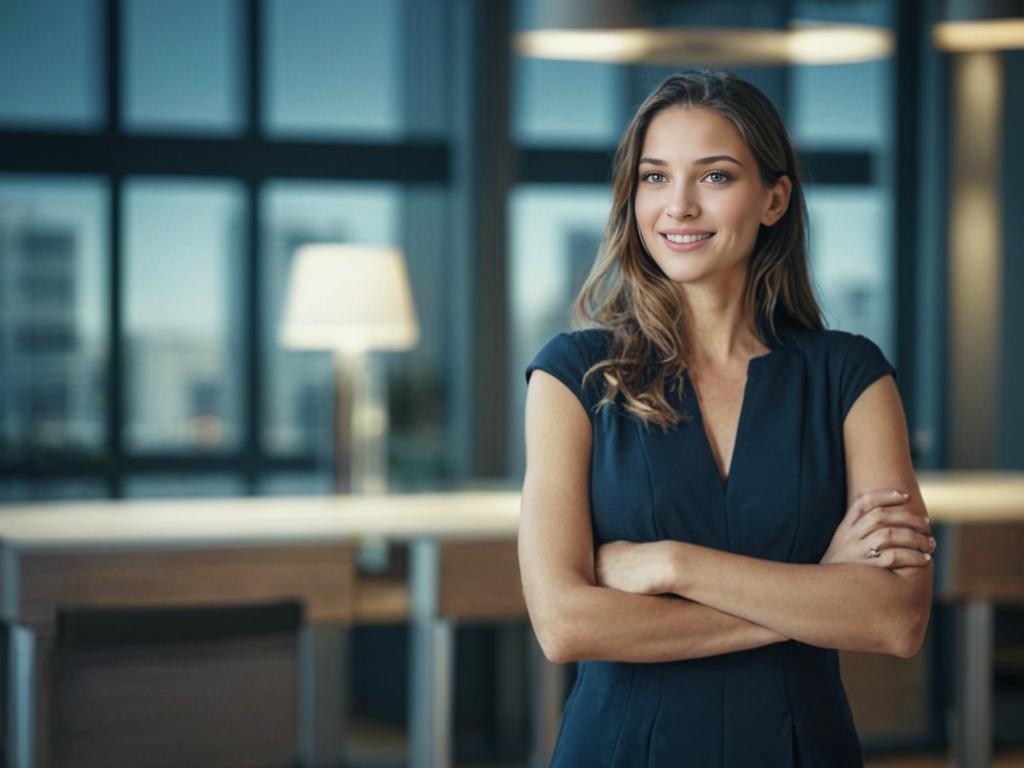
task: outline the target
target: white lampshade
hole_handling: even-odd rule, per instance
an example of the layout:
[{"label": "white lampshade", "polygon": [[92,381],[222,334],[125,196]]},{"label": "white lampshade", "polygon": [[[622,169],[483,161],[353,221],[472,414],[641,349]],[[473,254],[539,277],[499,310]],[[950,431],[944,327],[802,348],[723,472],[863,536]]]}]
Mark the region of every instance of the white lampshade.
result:
[{"label": "white lampshade", "polygon": [[280,338],[283,346],[300,349],[330,349],[342,352],[356,353],[371,350],[402,350],[414,347],[420,336],[402,251],[394,247],[345,244],[310,244],[299,248],[294,257],[287,292]]}]

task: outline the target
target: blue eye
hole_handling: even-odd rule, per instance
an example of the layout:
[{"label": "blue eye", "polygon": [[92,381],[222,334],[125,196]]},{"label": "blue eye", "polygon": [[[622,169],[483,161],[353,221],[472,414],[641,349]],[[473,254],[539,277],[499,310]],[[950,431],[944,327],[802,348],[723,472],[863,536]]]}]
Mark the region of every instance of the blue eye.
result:
[{"label": "blue eye", "polygon": [[717,176],[722,177],[722,181],[714,182],[712,183],[718,184],[722,184],[727,181],[731,180],[731,176],[725,172],[715,170],[708,173],[706,177]]},{"label": "blue eye", "polygon": [[[661,172],[651,171],[642,174],[642,180],[656,183],[661,180],[664,180],[664,176]],[[654,177],[658,177],[658,179],[652,178]]]}]

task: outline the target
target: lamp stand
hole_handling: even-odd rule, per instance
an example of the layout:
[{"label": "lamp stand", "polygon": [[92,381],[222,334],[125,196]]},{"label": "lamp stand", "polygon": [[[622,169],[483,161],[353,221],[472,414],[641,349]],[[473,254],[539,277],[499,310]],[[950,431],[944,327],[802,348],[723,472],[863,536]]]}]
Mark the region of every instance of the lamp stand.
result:
[{"label": "lamp stand", "polygon": [[[336,380],[335,457],[335,489],[337,493],[370,494],[382,494],[387,492],[387,442],[388,418],[386,382],[381,358],[371,352],[363,353],[339,353],[335,354]],[[364,571],[374,573],[384,572],[389,568],[390,554],[387,540],[365,540],[357,551],[357,562]]]}]

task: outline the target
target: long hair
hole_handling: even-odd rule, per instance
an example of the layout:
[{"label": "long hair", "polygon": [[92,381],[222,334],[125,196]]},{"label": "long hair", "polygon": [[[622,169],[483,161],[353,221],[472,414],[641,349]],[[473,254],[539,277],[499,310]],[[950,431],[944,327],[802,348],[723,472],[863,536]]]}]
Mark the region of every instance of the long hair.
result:
[{"label": "long hair", "polygon": [[766,333],[777,340],[776,315],[781,312],[798,325],[815,331],[823,327],[821,312],[811,287],[807,264],[807,215],[797,157],[783,122],[769,99],[751,83],[727,71],[702,70],[670,76],[642,103],[620,139],[614,158],[612,206],[594,266],[574,302],[574,323],[579,327],[599,327],[612,331],[607,357],[590,368],[584,378],[603,373],[604,393],[597,407],[613,404],[621,394],[626,411],[665,430],[677,426],[682,416],[667,402],[667,386],[682,396],[690,349],[681,301],[673,284],[647,252],[640,239],[633,206],[638,184],[638,164],[648,126],[661,110],[681,106],[709,109],[730,120],[755,157],[762,182],[769,187],[785,174],[792,184],[788,209],[772,227],[760,226],[748,265],[743,311],[762,342],[767,343]]}]

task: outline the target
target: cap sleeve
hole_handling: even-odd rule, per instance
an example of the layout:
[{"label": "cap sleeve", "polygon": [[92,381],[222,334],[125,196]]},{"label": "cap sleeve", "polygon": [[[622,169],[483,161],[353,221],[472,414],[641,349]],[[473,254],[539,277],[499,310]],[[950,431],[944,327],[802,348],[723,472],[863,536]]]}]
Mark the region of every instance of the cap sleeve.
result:
[{"label": "cap sleeve", "polygon": [[853,335],[845,353],[840,376],[840,392],[841,416],[844,421],[852,406],[867,387],[883,376],[888,375],[895,375],[895,369],[889,362],[876,344],[864,336]]},{"label": "cap sleeve", "polygon": [[588,380],[586,389],[583,385],[583,377],[590,366],[585,351],[571,333],[560,333],[545,344],[526,368],[525,373],[527,384],[534,370],[542,370],[558,379],[569,389],[582,405],[588,416],[592,416],[593,394],[592,379]]}]

